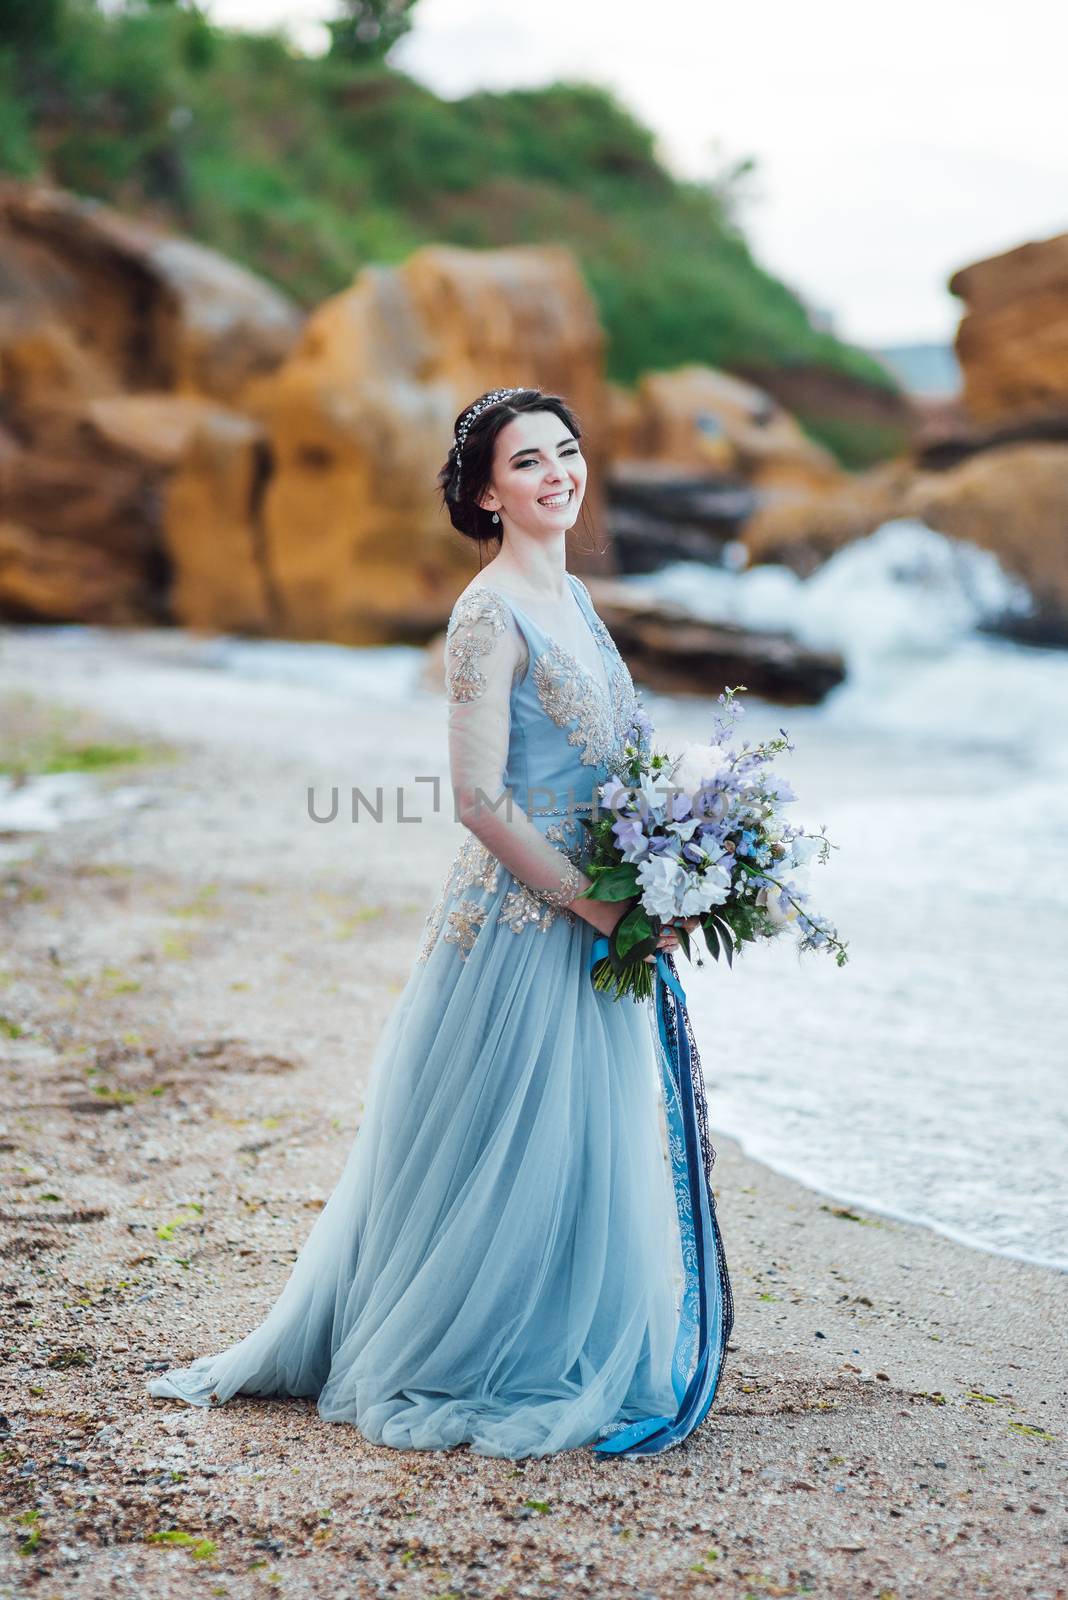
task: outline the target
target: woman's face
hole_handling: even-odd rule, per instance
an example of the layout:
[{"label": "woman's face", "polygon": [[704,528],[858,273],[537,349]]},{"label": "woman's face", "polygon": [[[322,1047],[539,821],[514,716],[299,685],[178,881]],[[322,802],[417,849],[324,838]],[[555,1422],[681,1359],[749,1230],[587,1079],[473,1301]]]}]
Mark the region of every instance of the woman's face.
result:
[{"label": "woman's face", "polygon": [[551,410],[524,413],[507,423],[496,436],[491,486],[481,500],[482,507],[530,533],[568,530],[575,522],[586,488],[587,466],[579,443],[565,423]]}]

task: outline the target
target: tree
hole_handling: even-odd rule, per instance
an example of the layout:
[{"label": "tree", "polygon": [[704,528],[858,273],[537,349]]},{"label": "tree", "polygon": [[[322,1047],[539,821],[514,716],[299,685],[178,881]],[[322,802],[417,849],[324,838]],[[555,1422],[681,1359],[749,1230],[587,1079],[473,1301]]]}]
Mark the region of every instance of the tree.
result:
[{"label": "tree", "polygon": [[395,43],[412,28],[411,14],[417,0],[343,0],[341,15],[327,24],[332,39],[330,54],[335,57],[356,62],[376,62],[382,60]]},{"label": "tree", "polygon": [[0,0],[0,44],[31,54],[40,50],[46,50],[56,43],[60,33],[64,7],[63,0]]}]

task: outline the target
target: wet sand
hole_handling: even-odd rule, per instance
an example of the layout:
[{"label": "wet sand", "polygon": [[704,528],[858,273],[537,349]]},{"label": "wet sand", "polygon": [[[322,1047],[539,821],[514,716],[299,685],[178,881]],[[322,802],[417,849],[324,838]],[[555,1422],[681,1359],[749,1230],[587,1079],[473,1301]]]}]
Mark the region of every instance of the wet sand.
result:
[{"label": "wet sand", "polygon": [[309,821],[307,786],[395,784],[444,767],[444,706],[428,695],[408,711],[306,687],[222,677],[190,667],[180,634],[85,640],[62,648],[31,630],[7,630],[0,640],[0,714],[31,721],[48,705],[74,709],[81,736],[160,745],[167,758],[102,773],[100,790],[138,790],[130,804],[31,838],[0,866],[0,1054],[3,1064],[1,1297],[5,1338],[0,1595],[618,1596],[1053,1597],[1068,1593],[1064,1568],[1067,1275],[977,1251],[798,1186],[748,1159],[714,1128],[717,1203],[736,1303],[734,1331],[714,1409],[687,1444],[660,1457],[613,1462],[581,1450],[519,1463],[452,1452],[404,1453],[366,1443],[355,1428],[321,1422],[311,1402],[238,1400],[210,1413],[147,1397],[146,1376],[241,1338],[271,1306],[352,1142],[375,1040],[406,977],[459,832],[446,814],[406,829]]}]

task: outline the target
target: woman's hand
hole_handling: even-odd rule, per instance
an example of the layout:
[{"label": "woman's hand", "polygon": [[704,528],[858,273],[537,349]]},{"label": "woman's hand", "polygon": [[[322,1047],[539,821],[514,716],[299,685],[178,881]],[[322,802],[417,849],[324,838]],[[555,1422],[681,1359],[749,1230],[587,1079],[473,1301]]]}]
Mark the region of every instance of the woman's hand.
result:
[{"label": "woman's hand", "polygon": [[[638,902],[637,897],[621,902],[617,901],[575,900],[570,906],[606,937],[610,934],[617,924]],[[701,921],[700,916],[674,918],[662,927],[656,949],[677,950],[679,943],[675,927],[681,927],[691,934]],[[651,954],[644,959],[649,962],[655,961],[655,955]]]},{"label": "woman's hand", "polygon": [[[697,916],[685,917],[676,917],[663,926],[657,945],[657,950],[665,949],[672,952],[678,948],[679,943],[675,928],[680,927],[690,933],[699,925],[701,919]],[[655,955],[651,954],[644,959],[648,962],[655,962]]]},{"label": "woman's hand", "polygon": [[571,903],[571,908],[586,920],[600,933],[605,936],[609,936],[617,924],[637,903],[636,899],[618,902],[578,899]]}]

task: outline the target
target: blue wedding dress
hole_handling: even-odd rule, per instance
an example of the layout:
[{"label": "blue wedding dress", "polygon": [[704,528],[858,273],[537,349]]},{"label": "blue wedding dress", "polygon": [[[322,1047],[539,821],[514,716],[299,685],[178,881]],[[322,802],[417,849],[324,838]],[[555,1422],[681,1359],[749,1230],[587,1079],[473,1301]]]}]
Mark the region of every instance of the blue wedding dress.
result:
[{"label": "blue wedding dress", "polygon": [[[712,1400],[731,1319],[725,1261],[705,1205],[704,1310],[699,1315],[692,1215],[683,1191],[682,1122],[666,1118],[653,1004],[597,993],[589,980],[596,930],[567,907],[586,880],[587,830],[578,822],[617,765],[638,703],[630,676],[582,581],[569,574],[567,604],[535,622],[532,605],[477,577],[455,604],[446,636],[450,777],[466,832],[426,927],[410,976],[384,1026],[371,1066],[364,1116],[340,1179],[313,1226],[280,1296],[261,1325],[231,1348],[150,1380],[150,1394],[218,1406],[236,1394],[314,1396],[323,1419],[353,1423],[367,1440],[402,1449],[442,1449],[466,1443],[477,1454],[519,1458],[654,1434],[647,1451],[676,1442],[649,1420],[674,1418],[696,1360],[699,1326],[708,1349],[696,1419]],[[705,1182],[712,1155],[699,1094]]]}]

